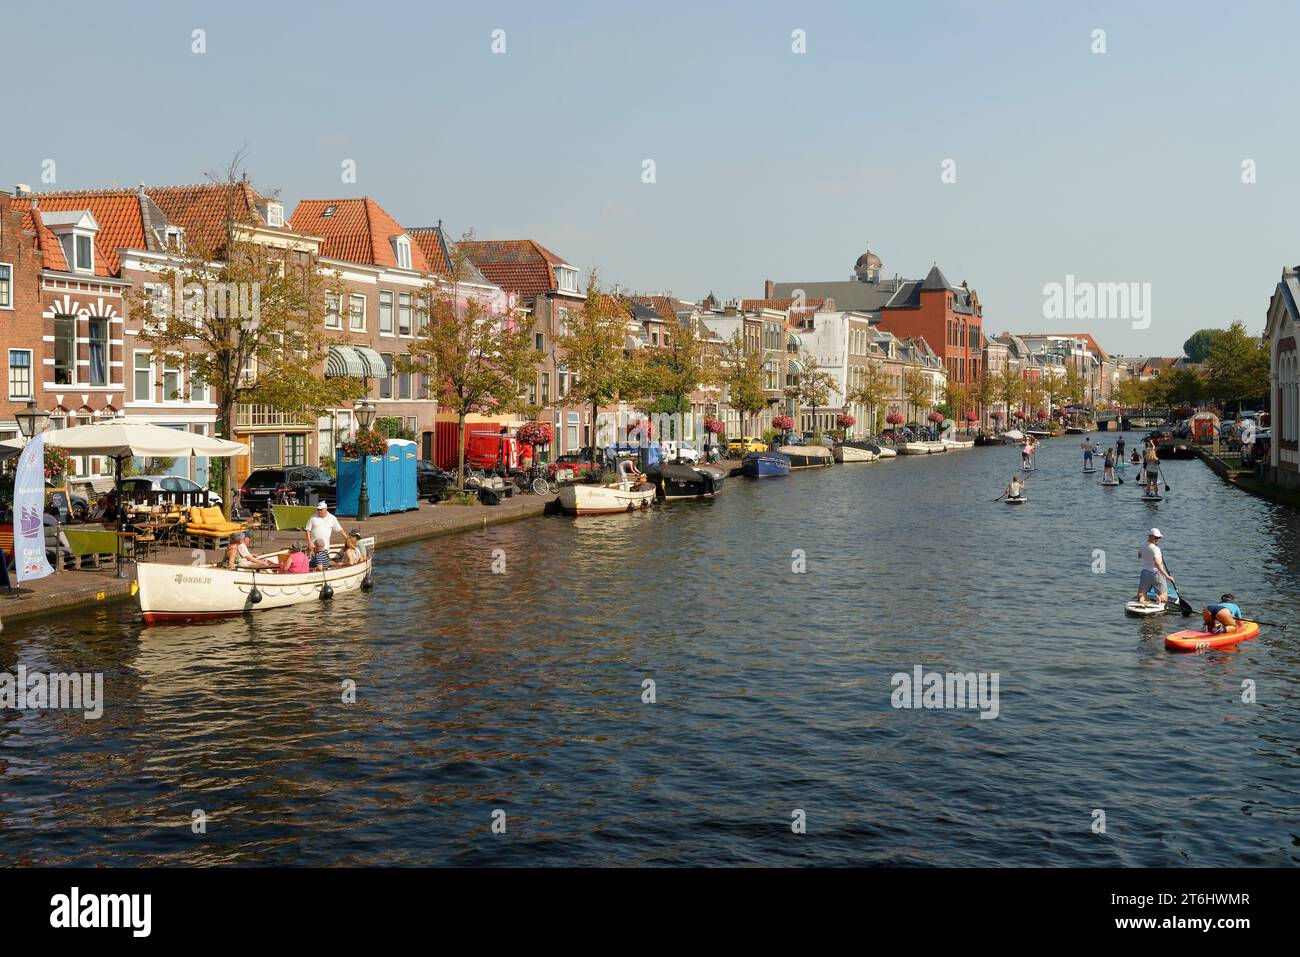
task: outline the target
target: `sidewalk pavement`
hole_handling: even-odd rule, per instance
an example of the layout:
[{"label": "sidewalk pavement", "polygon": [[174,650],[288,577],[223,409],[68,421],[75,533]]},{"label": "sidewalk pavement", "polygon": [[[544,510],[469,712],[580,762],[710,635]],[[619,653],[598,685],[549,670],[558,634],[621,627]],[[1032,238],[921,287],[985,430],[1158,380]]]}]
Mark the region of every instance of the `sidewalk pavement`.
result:
[{"label": "sidewalk pavement", "polygon": [[[495,506],[421,503],[418,510],[374,517],[363,523],[340,515],[339,521],[347,531],[359,528],[363,536],[374,536],[377,552],[403,543],[496,525],[559,511],[557,498],[519,493]],[[0,589],[0,629],[6,622],[52,614],[75,608],[131,598],[135,592],[135,567],[128,560],[122,565],[123,578],[116,577],[114,564],[108,563],[97,569],[64,570],[41,579],[26,582],[7,593]],[[302,530],[258,532],[250,546],[256,553],[273,551],[304,540]],[[188,565],[193,561],[193,550],[186,547],[160,549],[156,560]],[[217,563],[223,556],[222,551],[210,549],[205,552],[206,562]]]}]

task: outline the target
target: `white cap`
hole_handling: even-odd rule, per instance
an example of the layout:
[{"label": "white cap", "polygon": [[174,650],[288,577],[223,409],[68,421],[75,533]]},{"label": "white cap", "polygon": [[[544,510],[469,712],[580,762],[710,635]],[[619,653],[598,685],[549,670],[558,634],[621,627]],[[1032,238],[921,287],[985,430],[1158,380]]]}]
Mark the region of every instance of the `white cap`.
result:
[{"label": "white cap", "polygon": [[328,504],[324,501],[319,501],[317,505],[317,510],[328,510]]},{"label": "white cap", "polygon": [[1159,538],[1163,537],[1159,529],[1154,527],[1149,530],[1148,534],[1150,537],[1154,537]]}]

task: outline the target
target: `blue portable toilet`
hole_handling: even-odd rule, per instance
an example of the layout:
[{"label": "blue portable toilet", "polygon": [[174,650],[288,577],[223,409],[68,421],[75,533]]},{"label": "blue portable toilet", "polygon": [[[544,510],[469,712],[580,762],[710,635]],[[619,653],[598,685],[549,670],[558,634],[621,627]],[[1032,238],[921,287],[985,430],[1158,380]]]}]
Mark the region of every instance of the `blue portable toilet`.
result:
[{"label": "blue portable toilet", "polygon": [[402,465],[402,479],[403,507],[407,510],[414,510],[419,508],[417,469],[417,444],[413,441],[407,440],[404,447]]},{"label": "blue portable toilet", "polygon": [[[408,440],[388,439],[388,453],[384,458],[384,508],[389,513],[406,510],[417,507],[414,485],[415,481],[415,443]],[[408,474],[411,487],[408,494]],[[407,456],[410,452],[409,465]]]},{"label": "blue portable toilet", "polygon": [[385,472],[386,456],[345,457],[340,449],[336,451],[336,478],[337,514],[345,516],[357,516],[363,464],[365,469],[367,489],[371,515],[386,514],[389,510],[386,505]]}]

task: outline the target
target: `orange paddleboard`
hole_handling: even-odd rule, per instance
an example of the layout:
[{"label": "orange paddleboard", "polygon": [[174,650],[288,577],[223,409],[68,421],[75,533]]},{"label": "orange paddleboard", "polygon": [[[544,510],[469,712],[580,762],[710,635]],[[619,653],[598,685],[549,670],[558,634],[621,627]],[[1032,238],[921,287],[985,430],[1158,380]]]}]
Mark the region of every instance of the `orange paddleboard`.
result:
[{"label": "orange paddleboard", "polygon": [[1165,646],[1167,650],[1178,652],[1199,652],[1228,647],[1256,637],[1259,632],[1259,624],[1252,622],[1242,622],[1236,631],[1218,634],[1197,630],[1184,630],[1165,636]]}]

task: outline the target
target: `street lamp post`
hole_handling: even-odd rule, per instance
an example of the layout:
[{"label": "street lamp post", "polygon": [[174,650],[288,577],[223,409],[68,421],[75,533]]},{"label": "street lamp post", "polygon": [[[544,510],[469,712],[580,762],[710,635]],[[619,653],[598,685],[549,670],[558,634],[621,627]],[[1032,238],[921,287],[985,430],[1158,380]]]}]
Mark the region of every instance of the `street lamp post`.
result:
[{"label": "street lamp post", "polygon": [[50,413],[37,409],[33,400],[28,400],[24,411],[14,414],[19,428],[25,440],[28,440],[45,429],[50,419]]},{"label": "street lamp post", "polygon": [[[357,522],[363,522],[368,520],[370,507],[367,482],[368,462],[368,455],[364,454],[361,457],[361,483],[359,493],[357,511]],[[360,431],[369,431],[376,416],[376,408],[369,399],[364,399],[356,403],[354,410],[354,415]]]}]

